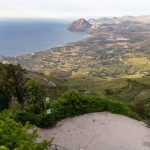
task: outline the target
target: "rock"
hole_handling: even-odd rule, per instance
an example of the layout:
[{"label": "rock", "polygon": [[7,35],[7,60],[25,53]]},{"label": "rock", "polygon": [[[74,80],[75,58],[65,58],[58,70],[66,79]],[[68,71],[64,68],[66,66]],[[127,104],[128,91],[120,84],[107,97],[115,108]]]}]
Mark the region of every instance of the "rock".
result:
[{"label": "rock", "polygon": [[91,24],[87,21],[85,19],[81,18],[81,19],[75,21],[71,23],[67,29],[73,31],[84,31],[88,30],[91,26]]}]

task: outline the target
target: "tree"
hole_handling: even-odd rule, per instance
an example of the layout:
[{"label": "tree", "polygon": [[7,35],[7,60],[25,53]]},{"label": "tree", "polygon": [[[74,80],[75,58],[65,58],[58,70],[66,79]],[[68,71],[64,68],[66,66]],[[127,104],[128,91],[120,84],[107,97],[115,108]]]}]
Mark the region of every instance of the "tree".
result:
[{"label": "tree", "polygon": [[12,96],[16,97],[17,99],[20,103],[24,102],[25,96],[25,83],[26,81],[24,77],[25,71],[20,65],[15,65],[9,64],[11,65],[6,66],[6,72],[7,70],[6,79],[9,79],[9,82]]},{"label": "tree", "polygon": [[0,110],[5,110],[3,109],[8,108],[11,97],[10,93],[4,90],[5,86],[4,88],[4,84],[2,88],[1,86],[0,93]]},{"label": "tree", "polygon": [[5,150],[9,149],[12,150],[14,149],[19,150],[41,150],[48,149],[48,148],[51,144],[52,140],[48,141],[45,140],[39,143],[35,143],[36,140],[38,136],[37,132],[38,131],[34,129],[32,132],[29,132],[29,125],[23,126],[19,123],[16,122],[10,117],[11,113],[7,111],[8,112],[4,112],[0,113],[0,149]]},{"label": "tree", "polygon": [[24,102],[26,95],[26,89],[25,85],[26,79],[24,78],[25,70],[20,67],[22,66],[18,65],[6,64],[1,64],[0,62],[0,110],[2,110],[6,108],[8,108],[9,102],[10,102],[12,97],[15,97],[19,103],[20,103]]},{"label": "tree", "polygon": [[27,105],[26,110],[29,112],[34,113],[38,113],[38,114],[42,112],[44,109],[44,101],[43,103],[44,99],[44,91],[42,87],[42,85],[40,85],[35,79],[32,79],[28,80],[28,81],[26,85],[27,87],[27,96],[28,100],[27,101]]},{"label": "tree", "polygon": [[7,73],[6,69],[4,65],[0,63],[0,110],[2,110],[6,108],[8,108],[9,102],[11,98],[11,91],[9,87],[9,79],[7,79]]}]

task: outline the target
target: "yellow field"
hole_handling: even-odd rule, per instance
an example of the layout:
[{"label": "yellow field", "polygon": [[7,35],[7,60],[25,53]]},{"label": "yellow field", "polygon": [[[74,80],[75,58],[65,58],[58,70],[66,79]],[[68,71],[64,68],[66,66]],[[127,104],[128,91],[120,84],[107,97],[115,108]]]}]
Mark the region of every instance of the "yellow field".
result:
[{"label": "yellow field", "polygon": [[150,64],[149,60],[145,57],[140,57],[138,58],[129,58],[125,61],[129,64],[128,65],[138,66],[137,67],[141,65],[147,65],[145,64],[149,65],[150,65]]},{"label": "yellow field", "polygon": [[135,74],[133,75],[125,75],[120,77],[123,78],[130,78],[128,79],[132,78],[130,79],[136,78],[140,78],[144,76],[141,74]]},{"label": "yellow field", "polygon": [[89,72],[85,72],[81,71],[75,72],[73,70],[71,77],[74,77],[72,78],[77,77],[86,77],[87,76]]}]

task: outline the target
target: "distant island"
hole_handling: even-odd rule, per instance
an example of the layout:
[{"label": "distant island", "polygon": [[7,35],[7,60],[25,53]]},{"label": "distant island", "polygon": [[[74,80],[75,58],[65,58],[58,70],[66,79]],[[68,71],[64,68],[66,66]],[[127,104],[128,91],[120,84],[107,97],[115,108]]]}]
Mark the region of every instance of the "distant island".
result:
[{"label": "distant island", "polygon": [[83,18],[79,19],[71,23],[67,28],[68,30],[73,31],[84,31],[88,30],[91,26],[91,25],[88,21]]}]

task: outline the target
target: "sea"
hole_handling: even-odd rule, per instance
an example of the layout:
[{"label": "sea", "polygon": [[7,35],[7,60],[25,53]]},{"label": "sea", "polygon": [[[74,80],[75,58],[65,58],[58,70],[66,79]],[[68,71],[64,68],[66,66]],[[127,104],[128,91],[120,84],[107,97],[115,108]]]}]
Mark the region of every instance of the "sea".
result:
[{"label": "sea", "polygon": [[27,20],[29,19],[22,20],[24,19],[19,19],[15,20],[11,19],[12,20],[0,20],[0,55],[5,56],[16,56],[29,53],[32,53],[49,49],[53,47],[65,44],[72,42],[75,42],[85,38],[88,36],[85,32],[76,32],[68,31],[67,28],[69,21],[62,20],[58,20],[38,19],[39,20],[31,19]]}]

